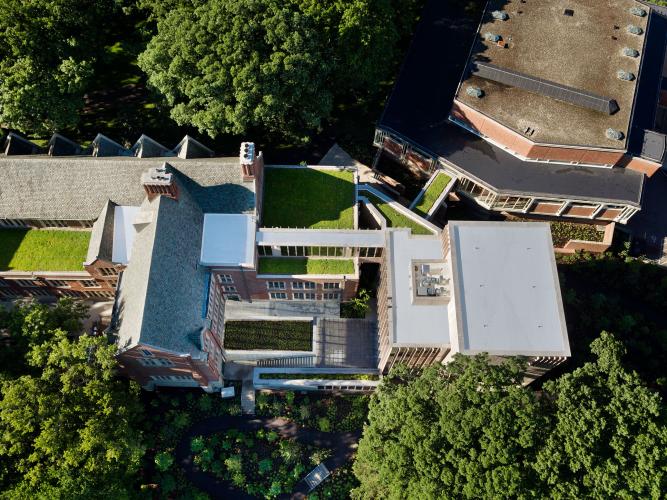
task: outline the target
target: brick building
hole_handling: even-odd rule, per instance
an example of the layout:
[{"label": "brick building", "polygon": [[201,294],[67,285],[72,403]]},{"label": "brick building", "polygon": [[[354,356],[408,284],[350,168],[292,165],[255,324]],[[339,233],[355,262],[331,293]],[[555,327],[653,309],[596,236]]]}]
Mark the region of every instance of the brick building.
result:
[{"label": "brick building", "polygon": [[[664,85],[667,18],[649,5],[634,0],[529,2],[511,0],[501,3],[489,2],[480,19],[459,7],[436,1],[428,3],[401,73],[376,130],[374,145],[421,176],[440,168],[458,179],[455,192],[488,210],[625,224],[641,207],[644,184],[667,160]],[[442,46],[448,47],[447,54],[440,56]]]}]

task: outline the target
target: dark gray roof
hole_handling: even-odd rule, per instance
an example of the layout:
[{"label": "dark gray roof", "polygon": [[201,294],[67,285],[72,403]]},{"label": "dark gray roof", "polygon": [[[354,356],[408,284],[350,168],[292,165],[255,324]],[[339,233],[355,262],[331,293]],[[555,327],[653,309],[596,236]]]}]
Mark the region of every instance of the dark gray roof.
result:
[{"label": "dark gray roof", "polygon": [[126,156],[130,155],[129,151],[121,145],[106,136],[102,134],[98,134],[92,142],[91,145],[91,155],[97,157],[107,157]]},{"label": "dark gray roof", "polygon": [[177,156],[184,159],[212,157],[214,153],[213,151],[188,135],[186,135],[173,150],[173,153]]},{"label": "dark gray roof", "polygon": [[67,138],[57,133],[54,133],[49,142],[48,147],[48,154],[51,156],[72,156],[81,154],[82,149],[79,145]]},{"label": "dark gray roof", "polygon": [[37,154],[41,152],[41,148],[34,143],[13,132],[10,132],[5,140],[4,150],[4,154],[9,156],[12,155],[24,155]]},{"label": "dark gray roof", "polygon": [[113,242],[115,211],[116,204],[109,200],[104,205],[97,221],[93,224],[86,261],[86,263],[91,263],[98,259],[102,259],[111,262],[112,260]]},{"label": "dark gray roof", "polygon": [[[463,70],[476,32],[478,17],[466,11],[462,4],[429,0],[398,79],[380,120],[378,127],[392,132],[433,155],[444,158],[472,176],[502,192],[531,194],[628,203],[639,206],[645,177],[640,173],[623,169],[612,169],[526,162],[449,122],[448,118],[459,77]],[[428,78],[424,78],[424,69],[428,69]]]},{"label": "dark gray roof", "polygon": [[123,274],[116,304],[116,318],[118,346],[122,350],[141,343],[180,353],[198,354],[201,349],[199,342],[200,334],[205,324],[205,302],[207,298],[208,272],[199,263],[203,226],[203,212],[185,185],[180,183],[178,201],[162,196],[143,202],[138,218],[148,217],[147,222],[138,227],[130,261]]},{"label": "dark gray roof", "polygon": [[166,156],[173,156],[173,153],[166,147],[160,144],[151,138],[143,134],[140,137],[130,150],[132,155],[141,158],[146,158]]},{"label": "dark gray roof", "polygon": [[[129,157],[104,158],[86,157],[0,157],[0,218],[83,220],[95,220],[104,204],[110,200],[118,205],[139,206],[144,198],[144,191],[140,180],[141,174],[150,168],[159,166],[165,161],[160,159],[140,159]],[[175,168],[182,180],[206,213],[240,213],[254,209],[254,183],[243,183],[237,157],[188,160],[171,158],[166,161]]]}]

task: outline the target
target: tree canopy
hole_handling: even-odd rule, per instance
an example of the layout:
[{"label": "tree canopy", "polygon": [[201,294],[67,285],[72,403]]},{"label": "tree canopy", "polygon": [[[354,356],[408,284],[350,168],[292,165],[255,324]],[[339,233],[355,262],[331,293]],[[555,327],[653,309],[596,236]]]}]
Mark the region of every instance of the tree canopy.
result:
[{"label": "tree canopy", "polygon": [[[166,10],[160,2],[146,1],[158,20],[156,33],[139,59],[140,68],[148,75],[148,82],[162,93],[172,108],[171,115],[179,125],[192,125],[213,137],[222,133],[242,134],[254,128],[260,128],[275,136],[297,139],[318,128],[331,112],[338,92],[372,88],[394,68],[386,61],[393,61],[397,43],[407,24],[394,13],[399,0],[356,0],[347,2],[310,0],[198,0],[190,3],[174,0]],[[417,2],[409,1],[400,10],[414,9]]]},{"label": "tree canopy", "polygon": [[598,359],[545,386],[540,397],[530,388],[520,386],[522,366],[518,360],[509,360],[500,365],[491,365],[487,356],[457,357],[450,365],[430,367],[417,377],[407,376],[405,371],[394,372],[386,379],[370,406],[369,421],[360,444],[354,471],[361,484],[355,492],[355,498],[521,497],[550,495],[567,498],[603,497],[634,498],[658,498],[667,486],[667,431],[664,405],[659,395],[642,386],[636,374],[626,372],[621,363],[623,345],[606,332],[591,346]]},{"label": "tree canopy", "polygon": [[[6,498],[128,498],[143,450],[137,424],[141,411],[137,398],[139,390],[136,384],[115,379],[115,347],[103,337],[82,336],[74,339],[63,329],[48,330],[48,340],[30,349],[28,360],[33,372],[13,379],[6,375],[0,386],[0,488]],[[33,339],[43,337],[42,329],[61,314],[59,324],[78,323],[77,312],[66,318],[63,308],[49,316],[38,306],[25,313],[18,313],[12,317],[19,322],[12,331],[19,331]]]},{"label": "tree canopy", "polygon": [[96,54],[102,49],[104,20],[110,16],[115,6],[115,0],[4,0],[0,12],[0,124],[26,132],[51,132],[77,123],[87,83],[92,75]]}]

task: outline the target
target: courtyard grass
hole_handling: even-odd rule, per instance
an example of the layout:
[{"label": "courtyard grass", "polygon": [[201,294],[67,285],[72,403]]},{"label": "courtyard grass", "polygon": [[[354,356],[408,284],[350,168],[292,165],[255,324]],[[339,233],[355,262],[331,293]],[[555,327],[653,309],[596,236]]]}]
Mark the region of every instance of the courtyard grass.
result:
[{"label": "courtyard grass", "polygon": [[19,229],[0,229],[0,271],[14,270],[19,271],[83,271],[83,263],[86,259],[91,232],[87,231],[20,229]]},{"label": "courtyard grass", "polygon": [[258,274],[291,275],[307,274],[336,275],[340,274],[345,275],[351,275],[355,273],[354,264],[353,260],[349,259],[316,259],[310,258],[260,257],[259,262]]},{"label": "courtyard grass", "polygon": [[266,168],[264,172],[263,227],[280,227],[330,229],[354,229],[354,220],[355,190],[353,172],[349,171],[311,168]]},{"label": "courtyard grass", "polygon": [[413,234],[422,235],[430,235],[434,233],[422,225],[402,214],[397,211],[381,199],[369,192],[364,191],[362,194],[377,208],[387,221],[387,227],[402,227],[411,229]]},{"label": "courtyard grass", "polygon": [[298,351],[312,351],[312,323],[308,321],[227,321],[224,327],[224,348],[235,350],[275,350]]},{"label": "courtyard grass", "polygon": [[435,203],[451,180],[451,177],[443,173],[439,173],[427,189],[418,204],[414,207],[414,211],[418,214],[423,217],[427,216],[429,211],[431,210]]}]

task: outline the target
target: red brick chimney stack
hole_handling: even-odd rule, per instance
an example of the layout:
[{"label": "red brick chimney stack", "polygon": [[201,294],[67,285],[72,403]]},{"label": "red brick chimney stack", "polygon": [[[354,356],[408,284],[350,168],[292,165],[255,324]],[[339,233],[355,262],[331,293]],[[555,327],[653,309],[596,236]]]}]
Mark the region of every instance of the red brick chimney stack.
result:
[{"label": "red brick chimney stack", "polygon": [[242,142],[241,145],[239,158],[244,182],[245,181],[250,181],[254,179],[256,174],[256,163],[257,157],[254,142]]},{"label": "red brick chimney stack", "polygon": [[168,172],[168,166],[166,162],[160,167],[153,167],[143,174],[141,179],[148,199],[151,200],[160,195],[176,200],[178,199],[178,188],[174,180],[172,173]]}]

